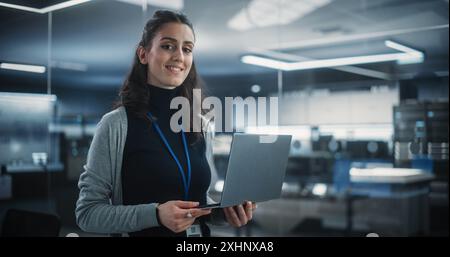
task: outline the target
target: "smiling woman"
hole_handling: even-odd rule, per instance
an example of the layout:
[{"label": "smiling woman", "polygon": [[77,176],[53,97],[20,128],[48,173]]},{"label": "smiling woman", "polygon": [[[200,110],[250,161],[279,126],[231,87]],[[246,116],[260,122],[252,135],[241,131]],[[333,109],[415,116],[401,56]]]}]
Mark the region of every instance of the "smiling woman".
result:
[{"label": "smiling woman", "polygon": [[237,227],[244,225],[252,218],[252,212],[255,206],[250,203],[213,211],[209,209],[201,209],[196,206],[213,203],[208,196],[213,165],[211,139],[213,134],[206,122],[201,132],[173,131],[170,127],[170,118],[176,110],[171,110],[170,105],[173,98],[180,96],[188,100],[191,114],[203,118],[199,109],[193,108],[194,90],[200,88],[193,58],[195,39],[193,26],[184,15],[168,11],[157,11],[147,23],[135,54],[133,66],[120,91],[121,99],[117,108],[103,117],[98,126],[89,151],[84,173],[80,176],[79,183],[80,193],[75,212],[78,224],[83,230],[99,233],[126,233],[132,236],[209,236],[210,232],[207,223],[217,224],[226,221]]},{"label": "smiling woman", "polygon": [[[163,87],[169,89],[173,89],[178,86],[180,87],[180,96],[186,97],[191,102],[193,99],[193,89],[201,87],[193,58],[193,54],[195,38],[193,26],[186,16],[168,11],[156,11],[152,19],[147,22],[143,32],[142,38],[138,45],[134,59],[132,68],[120,91],[121,100],[118,106],[122,105],[132,110],[140,117],[146,117],[148,111],[149,91],[148,84],[158,87]],[[197,139],[201,135],[193,133],[193,138]]]}]

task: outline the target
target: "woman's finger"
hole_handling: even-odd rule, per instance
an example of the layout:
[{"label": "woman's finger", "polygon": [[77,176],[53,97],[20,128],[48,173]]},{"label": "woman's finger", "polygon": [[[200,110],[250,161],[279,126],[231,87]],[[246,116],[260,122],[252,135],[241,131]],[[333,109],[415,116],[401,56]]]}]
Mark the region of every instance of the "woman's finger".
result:
[{"label": "woman's finger", "polygon": [[231,216],[230,214],[230,210],[227,208],[225,208],[224,211],[227,222],[231,225],[235,227],[238,227],[239,226],[236,222]]},{"label": "woman's finger", "polygon": [[231,225],[235,225],[231,223],[233,222],[232,221],[230,216],[226,208],[224,208],[223,211],[226,219],[228,223],[230,223]]},{"label": "woman's finger", "polygon": [[234,225],[238,227],[242,226],[242,224],[241,224],[237,214],[236,213],[233,207],[228,207],[224,209],[228,212],[228,213],[231,221],[233,225]]},{"label": "woman's finger", "polygon": [[192,209],[186,209],[176,208],[174,212],[174,217],[177,219],[183,219],[190,218],[194,217],[194,211],[193,213]]},{"label": "woman's finger", "polygon": [[230,212],[228,208],[224,208],[224,212],[227,222],[231,224],[229,225],[235,226],[233,227],[237,227],[237,225],[233,219],[230,214]]},{"label": "woman's finger", "polygon": [[245,212],[248,220],[251,220],[252,219],[252,215],[253,209],[252,211],[252,206],[251,202],[247,202],[245,205]]},{"label": "woman's finger", "polygon": [[244,209],[243,205],[238,205],[236,206],[235,207],[235,208],[237,212],[240,222],[242,225],[246,225],[248,221],[246,213]]},{"label": "woman's finger", "polygon": [[191,213],[193,217],[197,218],[201,216],[210,214],[212,209],[193,209],[189,210]]}]

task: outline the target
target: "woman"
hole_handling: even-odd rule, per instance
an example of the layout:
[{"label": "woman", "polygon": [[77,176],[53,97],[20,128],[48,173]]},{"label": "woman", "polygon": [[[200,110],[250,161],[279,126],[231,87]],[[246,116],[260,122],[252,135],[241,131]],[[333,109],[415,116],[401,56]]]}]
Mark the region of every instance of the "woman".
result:
[{"label": "woman", "polygon": [[240,227],[252,219],[252,212],[256,206],[249,202],[242,205],[212,211],[194,208],[200,204],[210,203],[207,193],[211,181],[212,153],[211,139],[212,132],[175,132],[170,127],[170,118],[174,110],[170,110],[170,101],[177,96],[187,97],[193,107],[193,88],[199,88],[199,82],[193,59],[195,40],[193,26],[184,15],[168,11],[157,11],[147,23],[135,55],[133,66],[120,92],[121,100],[117,109],[103,116],[99,123],[88,154],[87,163],[79,180],[80,192],[76,207],[76,215],[77,223],[83,230],[98,233],[127,233],[131,236],[188,236],[196,226],[204,237],[210,235],[207,223],[219,223],[225,220],[235,227]]}]

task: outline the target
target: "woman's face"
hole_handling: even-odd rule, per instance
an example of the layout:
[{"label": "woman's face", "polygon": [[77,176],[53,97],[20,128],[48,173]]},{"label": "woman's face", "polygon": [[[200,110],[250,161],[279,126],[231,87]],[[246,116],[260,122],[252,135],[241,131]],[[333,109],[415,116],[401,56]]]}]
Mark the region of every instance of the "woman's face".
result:
[{"label": "woman's face", "polygon": [[163,25],[152,40],[150,49],[146,49],[142,47],[138,47],[138,54],[141,64],[148,64],[148,83],[158,87],[175,88],[183,83],[190,71],[193,61],[194,36],[192,31],[189,26],[181,23],[168,23]]}]

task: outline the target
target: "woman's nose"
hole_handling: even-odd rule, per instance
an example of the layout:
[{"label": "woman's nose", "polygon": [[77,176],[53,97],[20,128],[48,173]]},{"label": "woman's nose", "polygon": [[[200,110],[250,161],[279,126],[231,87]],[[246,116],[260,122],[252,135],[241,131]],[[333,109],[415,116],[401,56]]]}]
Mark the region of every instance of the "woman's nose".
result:
[{"label": "woman's nose", "polygon": [[178,48],[178,50],[174,51],[173,56],[172,55],[173,60],[181,62],[185,61],[184,60],[184,56],[181,48]]}]

